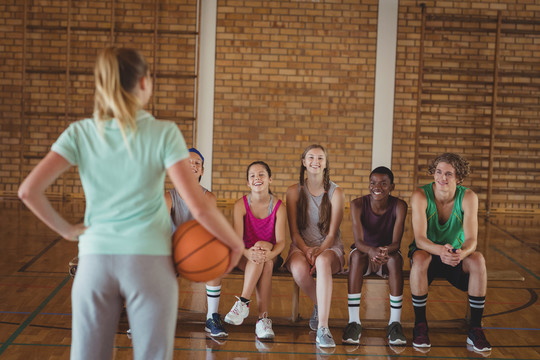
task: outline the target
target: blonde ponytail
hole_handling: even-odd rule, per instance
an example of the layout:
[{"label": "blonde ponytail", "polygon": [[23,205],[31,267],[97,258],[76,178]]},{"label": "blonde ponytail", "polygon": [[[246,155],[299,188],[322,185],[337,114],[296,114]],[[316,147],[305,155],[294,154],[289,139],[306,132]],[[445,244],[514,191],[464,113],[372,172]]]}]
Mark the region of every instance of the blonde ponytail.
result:
[{"label": "blonde ponytail", "polygon": [[105,49],[98,55],[94,71],[96,88],[94,110],[94,117],[100,130],[103,130],[104,122],[112,119],[116,119],[126,145],[129,149],[127,138],[127,132],[135,133],[137,129],[136,120],[136,114],[142,105],[133,92],[139,80],[148,74],[148,66],[143,56],[136,50],[121,48],[110,47]]}]

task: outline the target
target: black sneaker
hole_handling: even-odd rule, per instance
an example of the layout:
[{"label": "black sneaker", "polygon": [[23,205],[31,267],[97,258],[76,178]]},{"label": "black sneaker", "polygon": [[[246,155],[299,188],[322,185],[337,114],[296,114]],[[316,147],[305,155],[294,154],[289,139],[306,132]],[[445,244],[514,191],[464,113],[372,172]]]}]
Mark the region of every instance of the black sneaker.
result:
[{"label": "black sneaker", "polygon": [[400,323],[396,321],[391,323],[388,328],[387,335],[389,340],[389,344],[394,345],[405,345],[406,343],[406,339],[403,333],[403,331],[402,327]]},{"label": "black sneaker", "polygon": [[413,330],[413,345],[414,347],[423,348],[427,348],[431,347],[431,345],[428,334],[428,327],[426,322],[423,322],[416,324]]},{"label": "black sneaker", "polygon": [[208,319],[207,320],[205,326],[205,331],[211,333],[209,334],[213,337],[224,337],[228,336],[228,334],[225,329],[222,323],[220,316],[221,315],[217,313],[213,313],[212,318]]},{"label": "black sneaker", "polygon": [[481,352],[486,351],[490,351],[492,348],[490,344],[487,340],[483,331],[482,327],[471,327],[468,333],[467,344],[472,345],[474,350]]},{"label": "black sneaker", "polygon": [[361,331],[362,329],[361,324],[359,324],[355,322],[350,322],[352,323],[348,323],[348,324],[344,330],[342,338],[342,342],[348,344],[359,344],[359,342],[361,335]]}]

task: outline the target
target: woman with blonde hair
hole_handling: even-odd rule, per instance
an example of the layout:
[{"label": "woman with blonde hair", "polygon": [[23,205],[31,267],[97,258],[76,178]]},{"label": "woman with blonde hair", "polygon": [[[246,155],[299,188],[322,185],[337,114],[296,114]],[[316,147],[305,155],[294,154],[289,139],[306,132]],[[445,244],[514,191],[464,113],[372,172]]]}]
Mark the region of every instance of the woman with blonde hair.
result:
[{"label": "woman with blonde hair", "polygon": [[[339,229],[343,217],[344,207],[344,191],[330,180],[330,168],[326,149],[320,145],[310,145],[302,153],[299,183],[289,187],[286,194],[286,204],[292,242],[286,264],[287,269],[291,272],[295,281],[302,290],[315,303],[314,308],[309,324],[311,329],[317,331],[316,343],[321,347],[335,347],[335,343],[328,327],[328,322],[332,293],[332,275],[343,270],[344,262],[344,251]],[[316,273],[317,281],[312,277]]]},{"label": "woman with blonde hair", "polygon": [[[98,56],[94,70],[96,86],[94,114],[92,118],[74,122],[64,131],[53,145],[51,150],[30,173],[19,188],[19,196],[32,212],[47,225],[67,240],[79,242],[79,262],[72,290],[72,359],[108,359],[112,358],[114,339],[124,301],[132,332],[135,359],[172,359],[177,316],[178,286],[171,254],[171,229],[169,216],[163,194],[164,179],[167,174],[186,202],[197,220],[232,249],[229,270],[236,265],[243,249],[242,241],[216,206],[206,201],[190,169],[186,144],[177,126],[172,122],[158,121],[142,108],[148,103],[152,93],[152,82],[147,64],[142,54],[135,50],[111,47],[102,51]],[[44,191],[71,166],[77,166],[86,198],[85,223],[71,224],[52,207]]]}]

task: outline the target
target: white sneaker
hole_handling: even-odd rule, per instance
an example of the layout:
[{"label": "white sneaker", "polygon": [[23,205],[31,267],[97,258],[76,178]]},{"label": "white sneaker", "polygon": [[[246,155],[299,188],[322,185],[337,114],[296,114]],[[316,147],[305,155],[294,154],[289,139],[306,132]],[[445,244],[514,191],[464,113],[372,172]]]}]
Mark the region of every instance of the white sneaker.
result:
[{"label": "white sneaker", "polygon": [[257,338],[262,339],[273,339],[275,335],[272,329],[272,321],[268,318],[266,313],[263,313],[263,318],[257,321],[256,326],[255,332],[257,336]]},{"label": "white sneaker", "polygon": [[329,328],[324,327],[320,327],[317,331],[316,342],[321,348],[333,348],[336,346]]},{"label": "white sneaker", "polygon": [[240,298],[236,297],[238,299],[233,306],[229,313],[225,317],[225,322],[230,324],[237,325],[241,325],[243,321],[249,314],[249,309],[248,305],[240,300]]}]

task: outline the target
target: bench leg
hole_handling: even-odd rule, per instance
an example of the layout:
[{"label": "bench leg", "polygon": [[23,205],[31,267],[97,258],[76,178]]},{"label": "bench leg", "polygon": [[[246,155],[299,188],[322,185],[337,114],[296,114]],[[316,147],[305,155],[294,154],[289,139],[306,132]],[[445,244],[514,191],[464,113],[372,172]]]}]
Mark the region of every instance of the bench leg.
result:
[{"label": "bench leg", "polygon": [[292,300],[292,304],[291,309],[292,307],[291,320],[293,322],[297,322],[299,319],[299,288],[295,281],[293,279],[293,288],[291,300]]}]

